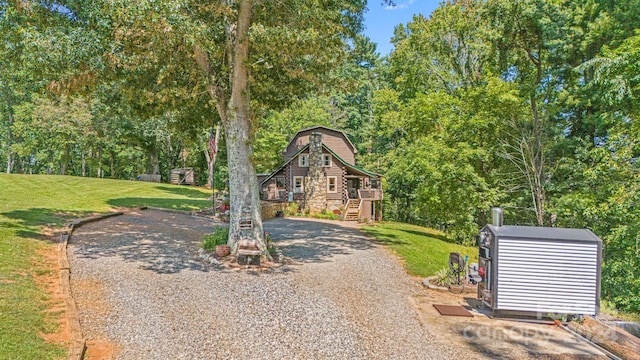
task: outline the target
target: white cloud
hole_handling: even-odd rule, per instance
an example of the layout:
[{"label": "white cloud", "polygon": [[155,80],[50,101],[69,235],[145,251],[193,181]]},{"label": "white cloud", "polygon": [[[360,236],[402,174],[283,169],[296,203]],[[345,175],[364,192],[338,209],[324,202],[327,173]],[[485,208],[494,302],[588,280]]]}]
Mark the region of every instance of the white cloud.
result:
[{"label": "white cloud", "polygon": [[417,1],[418,0],[409,0],[405,2],[400,4],[393,5],[387,5],[385,8],[385,10],[399,10],[404,9],[408,7]]}]

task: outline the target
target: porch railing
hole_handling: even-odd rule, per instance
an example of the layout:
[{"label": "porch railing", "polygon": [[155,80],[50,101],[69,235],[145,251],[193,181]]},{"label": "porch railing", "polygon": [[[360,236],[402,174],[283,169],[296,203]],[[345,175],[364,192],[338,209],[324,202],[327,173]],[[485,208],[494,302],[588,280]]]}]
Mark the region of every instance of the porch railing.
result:
[{"label": "porch railing", "polygon": [[359,199],[375,201],[376,200],[382,200],[382,191],[379,189],[358,189],[358,197]]}]

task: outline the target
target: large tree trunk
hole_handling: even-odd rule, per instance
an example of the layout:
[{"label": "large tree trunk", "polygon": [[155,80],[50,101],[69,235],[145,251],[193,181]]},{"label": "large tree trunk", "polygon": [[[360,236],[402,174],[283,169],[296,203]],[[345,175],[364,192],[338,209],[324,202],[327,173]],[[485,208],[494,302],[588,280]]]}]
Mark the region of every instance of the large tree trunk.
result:
[{"label": "large tree trunk", "polygon": [[68,160],[70,156],[69,153],[68,148],[65,147],[65,150],[62,157],[60,161],[60,175],[66,175],[66,170],[69,162]]},{"label": "large tree trunk", "polygon": [[98,167],[97,176],[98,178],[102,178],[103,177],[102,160],[102,149],[100,148],[98,148],[97,156],[98,162]]},{"label": "large tree trunk", "polygon": [[12,150],[11,148],[12,144],[12,129],[11,131],[13,120],[13,116],[10,108],[9,113],[9,125],[8,129],[7,146],[7,167],[6,172],[7,174],[11,174],[13,166],[14,160]]},{"label": "large tree trunk", "polygon": [[11,148],[13,139],[12,129],[12,125],[14,121],[13,110],[11,96],[7,90],[6,92],[8,111],[8,117],[9,121],[8,125],[7,144],[7,167],[6,171],[9,175],[11,173],[13,168],[15,159],[14,158],[13,153]]},{"label": "large tree trunk", "polygon": [[[228,244],[232,247],[233,252],[237,252],[237,242],[241,239],[255,240],[259,248],[266,252],[263,236],[263,229],[256,171],[250,157],[253,150],[249,140],[250,136],[249,121],[241,115],[230,113],[231,116],[236,115],[235,117],[229,117],[225,123],[225,127],[229,173],[230,207],[230,232]],[[240,221],[250,217],[252,229],[246,230],[240,230]]]},{"label": "large tree trunk", "polygon": [[[208,144],[207,148],[204,152],[208,167],[208,183],[211,189],[213,189],[215,184],[214,183],[214,175],[215,177],[214,171],[217,158],[217,149],[215,152],[211,150],[210,144]],[[217,148],[219,143],[220,133],[220,124],[218,124],[215,129],[214,142]]]},{"label": "large tree trunk", "polygon": [[[110,177],[113,178],[117,178],[117,176],[115,172],[115,152],[111,151],[109,157],[110,155],[110,162],[109,166],[110,172]],[[100,154],[100,160],[99,165],[100,163],[100,169],[102,169],[102,161],[102,157]],[[105,173],[103,171],[103,170],[101,170],[101,174]],[[99,176],[102,177],[102,176],[103,175]]]},{"label": "large tree trunk", "polygon": [[[252,0],[241,0],[239,2],[237,23],[235,27],[231,25],[227,27],[227,47],[229,55],[226,59],[232,69],[231,88],[230,96],[219,83],[218,75],[211,69],[209,55],[203,52],[197,45],[194,49],[196,60],[210,79],[208,90],[215,104],[225,130],[229,176],[230,206],[230,231],[228,243],[234,253],[238,251],[238,241],[242,239],[253,240],[265,256],[269,256],[266,247],[263,230],[257,175],[251,157],[253,151],[252,138],[252,128],[249,97],[249,76],[247,66],[249,51],[249,43],[248,32],[251,22]],[[251,219],[251,229],[240,229],[240,220]]]},{"label": "large tree trunk", "polygon": [[81,157],[81,171],[82,177],[85,177],[86,175],[86,161],[85,152],[86,151],[82,150]]},{"label": "large tree trunk", "polygon": [[214,167],[214,163],[213,156],[211,156],[211,152],[207,149],[206,150],[205,148],[204,153],[208,168],[207,175],[207,183],[210,188],[213,189],[213,185]]},{"label": "large tree trunk", "polygon": [[[535,93],[530,96],[530,103],[533,120],[533,131],[532,138],[533,142],[530,156],[531,172],[530,177],[534,208],[536,213],[536,221],[539,226],[543,226],[545,218],[545,201],[546,197],[545,184],[545,179],[544,179],[546,167],[544,152],[545,132],[543,121],[539,113],[536,100]],[[537,73],[537,84],[540,84],[542,75],[541,61],[535,62]]]},{"label": "large tree trunk", "polygon": [[[248,31],[250,27],[252,4],[252,0],[242,0],[239,5],[235,47],[234,48],[232,84],[231,96],[225,114],[221,114],[226,136],[227,154],[229,171],[230,209],[230,233],[228,242],[234,253],[237,251],[239,239],[246,239],[253,240],[266,256],[266,245],[264,241],[259,192],[255,167],[250,157],[253,151],[249,95],[249,78],[247,64],[249,49]],[[251,223],[251,229],[240,229],[240,221],[250,217]]]},{"label": "large tree trunk", "polygon": [[160,172],[160,168],[158,152],[155,146],[153,146],[150,152],[151,172],[151,174],[158,175]]}]

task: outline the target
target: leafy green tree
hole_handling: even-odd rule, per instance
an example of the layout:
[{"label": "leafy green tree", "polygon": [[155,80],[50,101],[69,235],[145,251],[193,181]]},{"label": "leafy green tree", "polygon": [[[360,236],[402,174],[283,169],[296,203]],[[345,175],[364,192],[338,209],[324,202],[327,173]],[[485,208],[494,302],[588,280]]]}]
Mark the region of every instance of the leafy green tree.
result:
[{"label": "leafy green tree", "polygon": [[331,82],[326,75],[339,64],[345,49],[345,40],[352,37],[359,30],[365,2],[356,0],[327,3],[320,6],[314,1],[282,1],[276,2],[240,0],[216,3],[193,1],[186,4],[178,1],[163,2],[141,1],[133,3],[122,1],[103,3],[95,10],[100,14],[118,46],[107,56],[118,73],[126,76],[147,92],[145,98],[148,103],[170,104],[175,98],[191,94],[208,94],[224,129],[227,149],[231,203],[231,228],[229,241],[234,251],[241,234],[239,227],[240,218],[248,211],[254,224],[250,234],[242,235],[256,240],[264,251],[264,246],[256,172],[251,157],[258,118],[266,109],[281,107],[316,87],[320,81]]},{"label": "leafy green tree", "polygon": [[259,172],[269,172],[275,170],[284,160],[282,153],[285,147],[298,130],[318,125],[342,129],[344,121],[340,116],[334,117],[335,111],[341,111],[331,104],[332,99],[325,96],[318,96],[295,102],[286,109],[272,113],[261,120],[261,125],[257,128],[253,159]]},{"label": "leafy green tree", "polygon": [[415,94],[441,90],[452,95],[457,89],[470,87],[482,81],[484,59],[488,50],[488,45],[483,36],[483,28],[479,11],[482,3],[475,1],[446,1],[432,13],[430,19],[418,14],[405,26],[397,26],[393,40],[395,48],[389,59],[390,67],[390,80],[402,94],[403,99],[412,98]]},{"label": "leafy green tree", "polygon": [[566,160],[562,172],[567,175],[567,183],[561,185],[563,193],[556,198],[555,208],[559,224],[564,226],[589,227],[602,236],[605,244],[602,288],[603,296],[621,310],[636,312],[640,311],[640,303],[635,295],[640,292],[640,255],[638,241],[640,214],[636,205],[640,195],[638,186],[640,171],[637,160],[640,153],[640,133],[638,123],[638,86],[640,37],[636,35],[629,37],[616,47],[603,49],[599,55],[579,66],[576,71],[591,73],[591,80],[585,84],[582,93],[599,97],[598,107],[594,114],[600,120],[599,133],[588,136],[574,156]]},{"label": "leafy green tree", "polygon": [[15,136],[22,140],[18,143],[14,144],[13,149],[18,155],[29,157],[33,155],[30,166],[34,166],[37,173],[43,166],[47,173],[57,173],[63,175],[67,174],[67,170],[72,166],[72,161],[75,152],[84,152],[93,135],[88,129],[92,116],[86,102],[79,98],[68,100],[63,98],[60,102],[55,103],[44,97],[35,97],[33,103],[25,103],[16,109],[16,121],[13,125]]}]

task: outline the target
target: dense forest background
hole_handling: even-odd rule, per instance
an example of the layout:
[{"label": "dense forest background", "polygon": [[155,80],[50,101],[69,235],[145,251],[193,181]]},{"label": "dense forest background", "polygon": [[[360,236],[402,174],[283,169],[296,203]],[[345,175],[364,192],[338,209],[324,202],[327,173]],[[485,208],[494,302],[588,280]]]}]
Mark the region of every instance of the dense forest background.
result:
[{"label": "dense forest background", "polygon": [[[385,58],[376,53],[376,45],[362,35],[341,38],[342,50],[319,60],[302,53],[314,40],[301,35],[294,46],[261,49],[261,57],[250,64],[251,91],[261,96],[252,100],[255,145],[253,157],[258,172],[270,172],[282,161],[281,151],[298,129],[321,124],[344,130],[359,149],[358,165],[385,175],[385,218],[445,230],[455,241],[471,244],[493,205],[504,207],[506,223],[588,228],[604,239],[603,297],[622,310],[640,312],[640,1],[600,0],[445,1],[429,18],[421,16],[396,27],[393,52]],[[198,64],[198,56],[180,56],[190,45],[189,33],[179,31],[180,9],[194,5],[189,1],[140,1],[134,6],[125,2],[36,1],[0,1],[0,127],[0,170],[7,173],[54,174],[131,179],[142,173],[161,174],[166,181],[169,169],[186,166],[197,168],[205,184],[211,159],[207,148],[211,131],[220,121],[205,87],[193,70]],[[291,34],[266,31],[255,25],[250,32],[258,45],[262,37],[288,44]],[[217,187],[225,186],[225,145],[220,143],[215,175]],[[300,59],[295,67],[279,68],[278,58]],[[207,35],[215,39],[218,30],[207,28]],[[306,77],[311,72],[322,74],[321,79]]]}]

